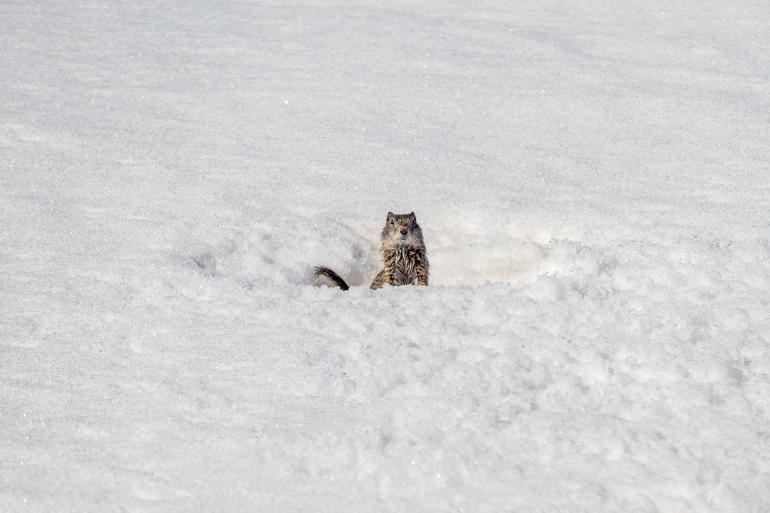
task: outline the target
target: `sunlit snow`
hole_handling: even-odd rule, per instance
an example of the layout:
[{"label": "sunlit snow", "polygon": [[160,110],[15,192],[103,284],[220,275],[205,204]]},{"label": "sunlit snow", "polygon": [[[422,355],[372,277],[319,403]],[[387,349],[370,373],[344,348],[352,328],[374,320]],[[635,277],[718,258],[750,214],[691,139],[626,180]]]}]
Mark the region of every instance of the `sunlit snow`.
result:
[{"label": "sunlit snow", "polygon": [[[0,2],[0,512],[283,512],[767,513],[770,506],[770,3],[758,1],[584,1],[380,2],[20,1]],[[388,211],[417,213],[431,262],[431,287],[367,288],[379,268],[378,234]],[[309,285],[312,264],[330,265],[353,286],[349,292]]]}]

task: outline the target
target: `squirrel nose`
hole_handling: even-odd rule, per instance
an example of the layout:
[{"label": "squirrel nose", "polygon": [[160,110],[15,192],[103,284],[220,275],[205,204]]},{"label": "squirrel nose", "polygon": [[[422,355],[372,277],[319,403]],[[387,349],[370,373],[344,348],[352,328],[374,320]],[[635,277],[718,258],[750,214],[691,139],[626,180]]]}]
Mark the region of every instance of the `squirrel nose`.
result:
[{"label": "squirrel nose", "polygon": [[408,232],[409,231],[405,228],[402,228],[400,231],[400,232],[402,235],[406,235]]}]

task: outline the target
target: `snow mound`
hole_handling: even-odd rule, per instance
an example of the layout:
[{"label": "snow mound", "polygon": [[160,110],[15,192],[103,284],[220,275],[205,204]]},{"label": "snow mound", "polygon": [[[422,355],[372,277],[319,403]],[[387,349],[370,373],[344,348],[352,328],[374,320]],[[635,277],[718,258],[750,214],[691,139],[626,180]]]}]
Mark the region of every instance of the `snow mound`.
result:
[{"label": "snow mound", "polygon": [[[726,2],[598,1],[368,2],[276,1],[203,2],[102,0],[81,2],[0,2],[0,423],[0,512],[107,512],[523,512],[764,513],[770,510],[770,224],[770,137],[767,56],[770,3],[752,0]],[[432,286],[367,288],[381,266],[378,237],[386,211],[415,212],[426,236]],[[310,285],[310,270],[316,263],[336,269],[353,287],[348,291]]]}]

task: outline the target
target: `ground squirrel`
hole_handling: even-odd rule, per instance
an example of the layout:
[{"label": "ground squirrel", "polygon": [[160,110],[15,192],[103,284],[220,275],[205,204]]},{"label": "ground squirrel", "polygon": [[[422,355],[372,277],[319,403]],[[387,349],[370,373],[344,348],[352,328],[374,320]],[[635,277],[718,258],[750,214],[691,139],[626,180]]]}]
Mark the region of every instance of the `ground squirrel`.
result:
[{"label": "ground squirrel", "polygon": [[[429,266],[422,234],[414,213],[406,214],[395,214],[388,212],[385,225],[381,232],[381,251],[384,262],[384,266],[371,283],[370,289],[380,289],[384,284],[397,285],[428,285]],[[314,268],[313,280],[314,284],[338,287],[345,291],[349,288],[345,281],[335,272],[327,267],[318,266]]]}]

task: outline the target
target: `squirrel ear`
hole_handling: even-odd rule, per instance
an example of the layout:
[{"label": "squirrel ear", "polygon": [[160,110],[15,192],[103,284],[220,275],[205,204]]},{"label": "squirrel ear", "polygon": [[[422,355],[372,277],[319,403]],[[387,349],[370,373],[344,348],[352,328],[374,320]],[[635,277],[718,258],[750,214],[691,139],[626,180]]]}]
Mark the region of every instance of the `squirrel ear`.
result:
[{"label": "squirrel ear", "polygon": [[393,217],[394,215],[392,211],[389,211],[387,214],[386,219],[389,219]]},{"label": "squirrel ear", "polygon": [[412,212],[409,214],[412,220],[415,220],[416,218],[415,214],[416,213]]}]

